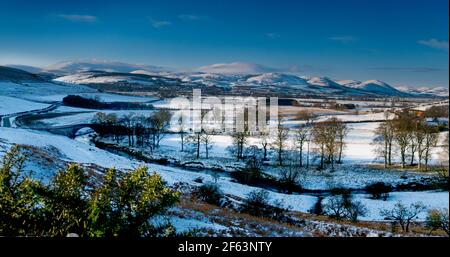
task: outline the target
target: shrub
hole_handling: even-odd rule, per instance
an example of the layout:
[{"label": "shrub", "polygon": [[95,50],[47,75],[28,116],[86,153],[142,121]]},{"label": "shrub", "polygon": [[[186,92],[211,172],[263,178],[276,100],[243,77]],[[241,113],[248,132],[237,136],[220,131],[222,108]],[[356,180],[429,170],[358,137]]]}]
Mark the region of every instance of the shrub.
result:
[{"label": "shrub", "polygon": [[38,212],[37,206],[39,201],[39,197],[36,193],[36,189],[41,186],[37,182],[28,177],[23,170],[23,166],[26,159],[26,155],[23,155],[19,146],[13,146],[9,152],[4,155],[0,168],[0,236],[22,236],[27,235],[27,232],[35,234],[36,227],[39,223]]},{"label": "shrub", "polygon": [[345,219],[349,220],[353,222],[357,222],[359,216],[364,216],[367,212],[367,208],[359,201],[354,201],[351,197],[351,195],[347,195],[339,195],[331,196],[328,200],[324,207],[325,213],[334,218],[338,220]]},{"label": "shrub", "polygon": [[404,232],[409,232],[409,228],[412,221],[416,219],[420,213],[421,213],[425,210],[425,206],[420,202],[412,203],[409,207],[404,205],[402,202],[398,201],[395,205],[393,209],[390,210],[386,209],[382,209],[379,214],[384,217],[386,220],[390,220],[398,223],[401,227]]},{"label": "shrub", "polygon": [[426,226],[430,229],[430,233],[433,231],[441,229],[442,230],[448,235],[449,235],[449,212],[447,208],[441,210],[435,209],[429,210],[426,220]]},{"label": "shrub", "polygon": [[378,199],[387,200],[388,196],[389,198],[389,193],[392,192],[392,186],[386,184],[382,182],[379,182],[366,186],[365,190],[370,194],[371,194],[372,199]]},{"label": "shrub", "polygon": [[202,177],[198,177],[194,179],[194,182],[199,183],[203,183],[203,178]]},{"label": "shrub", "polygon": [[282,169],[280,173],[279,184],[282,189],[287,193],[290,194],[293,192],[301,191],[303,189],[302,188],[299,184],[300,170],[297,168],[291,165],[283,169],[282,167]]},{"label": "shrub", "polygon": [[345,201],[343,196],[341,195],[336,195],[329,198],[328,198],[326,203],[324,206],[325,212],[330,216],[338,220],[340,220],[344,218],[345,212]]},{"label": "shrub", "polygon": [[322,202],[323,202],[323,197],[321,196],[320,195],[317,199],[316,203],[314,205],[309,211],[311,214],[319,215],[323,215],[324,213]]},{"label": "shrub", "polygon": [[221,201],[223,197],[223,193],[222,192],[217,184],[207,183],[209,184],[200,185],[202,186],[198,187],[194,194],[197,198],[205,202],[210,204],[221,205]]},{"label": "shrub", "polygon": [[345,198],[349,197],[351,193],[351,191],[349,189],[341,187],[335,187],[337,188],[332,188],[330,191],[331,195],[336,196],[340,195],[344,197]]},{"label": "shrub", "polygon": [[284,207],[282,202],[276,199],[271,205],[268,191],[262,189],[259,190],[255,190],[250,192],[244,202],[241,208],[241,211],[255,216],[272,218],[275,219],[280,220],[285,217],[285,213],[289,209]]},{"label": "shrub", "polygon": [[260,180],[261,177],[260,176],[259,172],[255,172],[255,170],[246,168],[242,168],[244,169],[241,169],[231,173],[231,176],[235,179],[241,183],[246,184],[250,184],[250,185]]},{"label": "shrub", "polygon": [[244,212],[257,216],[267,216],[269,213],[269,194],[266,190],[260,189],[262,190],[255,190],[250,192],[244,202],[241,211]]},{"label": "shrub", "polygon": [[359,216],[363,216],[367,214],[368,211],[366,207],[359,201],[348,201],[345,206],[345,217],[349,220],[353,222],[357,222]]}]

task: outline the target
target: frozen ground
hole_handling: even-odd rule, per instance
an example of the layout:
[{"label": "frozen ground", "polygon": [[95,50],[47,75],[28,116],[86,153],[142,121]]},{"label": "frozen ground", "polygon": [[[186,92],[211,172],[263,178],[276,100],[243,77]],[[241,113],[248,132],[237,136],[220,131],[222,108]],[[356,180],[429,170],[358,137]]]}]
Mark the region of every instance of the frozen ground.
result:
[{"label": "frozen ground", "polygon": [[[0,146],[7,149],[12,143],[32,145],[38,147],[53,147],[59,150],[64,160],[88,164],[91,163],[107,168],[113,165],[120,169],[131,169],[140,165],[144,165],[144,163],[131,160],[124,157],[113,154],[81,142],[64,137],[41,132],[21,129],[5,128],[0,128]],[[372,211],[364,219],[370,220],[379,219],[379,209],[391,206],[398,200],[411,201],[422,201],[430,207],[438,207],[443,208],[448,206],[448,192],[399,192],[391,194],[393,197],[385,201],[366,199],[366,196],[357,196],[369,206]],[[214,178],[210,175],[202,173],[194,172],[172,167],[153,164],[147,164],[150,170],[160,173],[164,179],[170,184],[182,182],[197,186],[199,184],[193,181],[200,176],[204,182],[213,182]],[[270,197],[272,201],[276,199],[280,200],[287,206],[291,206],[293,210],[306,212],[313,206],[317,199],[315,196],[307,195],[284,194],[275,192],[270,192]],[[227,177],[220,177],[217,182],[225,193],[240,198],[245,198],[252,191],[258,188],[233,182]],[[44,169],[37,172],[46,172]]]},{"label": "frozen ground", "polygon": [[0,115],[4,115],[17,113],[29,111],[34,110],[43,109],[50,106],[48,104],[44,104],[30,101],[17,98],[13,97],[4,96],[0,95]]},{"label": "frozen ground", "polygon": [[57,101],[61,101],[63,97],[70,94],[87,93],[93,93],[97,91],[95,90],[84,86],[78,85],[61,85],[50,83],[24,83],[0,82],[0,95],[6,96],[10,96],[34,101],[51,102]]}]

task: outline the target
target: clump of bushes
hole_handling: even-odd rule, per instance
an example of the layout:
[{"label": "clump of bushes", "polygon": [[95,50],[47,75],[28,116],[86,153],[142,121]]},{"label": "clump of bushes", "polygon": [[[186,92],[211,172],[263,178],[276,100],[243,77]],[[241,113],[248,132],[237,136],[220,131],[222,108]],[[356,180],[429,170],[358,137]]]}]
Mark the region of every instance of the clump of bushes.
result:
[{"label": "clump of bushes", "polygon": [[428,211],[428,214],[426,220],[426,227],[430,229],[430,233],[436,230],[440,230],[444,231],[449,237],[449,212],[448,208],[445,208],[441,210],[437,209],[432,209]]},{"label": "clump of bushes", "polygon": [[420,213],[421,213],[427,209],[424,204],[420,202],[412,203],[408,206],[404,205],[401,201],[398,201],[392,209],[382,209],[379,214],[384,217],[385,220],[389,220],[400,225],[403,232],[408,233],[411,223],[417,219]]},{"label": "clump of bushes", "polygon": [[121,102],[114,102],[108,103],[100,101],[98,98],[89,98],[76,95],[69,95],[63,98],[63,104],[66,106],[76,107],[83,108],[91,109],[106,110],[135,110],[152,109],[152,107],[144,104],[139,103]]},{"label": "clump of bushes", "polygon": [[203,178],[202,177],[198,177],[193,180],[193,181],[197,183],[201,183],[199,184],[203,183]]},{"label": "clump of bushes", "polygon": [[370,194],[371,194],[372,199],[380,200],[379,199],[385,200],[389,197],[389,193],[392,192],[393,187],[382,182],[378,182],[367,186],[366,186],[365,190]]},{"label": "clump of bushes", "polygon": [[313,207],[309,210],[309,213],[317,215],[322,215],[324,214],[323,205],[323,198],[324,197],[321,196],[317,197],[317,200]]},{"label": "clump of bushes", "polygon": [[338,191],[342,194],[335,194],[328,198],[324,206],[323,207],[324,213],[338,220],[346,219],[353,222],[357,222],[359,217],[366,215],[368,211],[366,207],[359,201],[355,201],[347,190]]},{"label": "clump of bushes", "polygon": [[261,189],[252,191],[248,194],[241,207],[241,212],[247,213],[255,216],[271,218],[278,220],[284,219],[285,215],[289,208],[284,207],[281,201],[276,200],[271,203],[269,193],[265,190]]},{"label": "clump of bushes", "polygon": [[216,205],[220,206],[222,201],[223,196],[223,192],[222,192],[217,184],[209,183],[205,184],[204,184],[199,187],[194,191],[194,195],[196,198],[201,200],[207,203]]},{"label": "clump of bushes", "polygon": [[334,196],[338,195],[349,196],[350,196],[351,192],[350,189],[345,188],[341,187],[335,187],[330,190],[330,194]]}]

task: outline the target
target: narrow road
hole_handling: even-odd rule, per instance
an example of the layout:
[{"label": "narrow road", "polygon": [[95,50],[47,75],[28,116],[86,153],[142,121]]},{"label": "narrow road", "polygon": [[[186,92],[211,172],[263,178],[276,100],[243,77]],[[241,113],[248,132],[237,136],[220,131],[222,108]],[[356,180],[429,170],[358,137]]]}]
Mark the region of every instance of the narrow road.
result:
[{"label": "narrow road", "polygon": [[2,116],[0,116],[0,127],[12,127],[13,125],[17,125],[13,121],[11,124],[11,119],[14,118],[20,117],[25,115],[36,114],[40,114],[52,111],[61,106],[61,103],[55,103],[45,108],[41,109],[34,110],[23,112],[9,114]]}]

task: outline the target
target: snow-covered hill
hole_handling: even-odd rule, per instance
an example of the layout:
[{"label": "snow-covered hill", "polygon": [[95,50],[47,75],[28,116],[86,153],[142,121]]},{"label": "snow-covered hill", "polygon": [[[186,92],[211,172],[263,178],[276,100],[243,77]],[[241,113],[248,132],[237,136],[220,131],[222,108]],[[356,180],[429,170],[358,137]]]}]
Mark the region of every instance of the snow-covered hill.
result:
[{"label": "snow-covered hill", "polygon": [[207,66],[203,66],[196,69],[196,71],[204,73],[225,74],[234,74],[232,75],[241,74],[258,74],[270,72],[274,72],[275,69],[256,64],[241,62],[235,62],[231,63],[225,63],[215,64]]},{"label": "snow-covered hill", "polygon": [[251,83],[260,85],[265,86],[279,86],[283,87],[302,88],[308,87],[309,85],[305,80],[295,75],[286,74],[278,73],[264,73],[259,75],[250,77],[246,80],[247,83]]},{"label": "snow-covered hill", "polygon": [[134,70],[128,73],[124,72],[88,71],[77,72],[55,78],[55,81],[76,84],[100,84],[123,83],[140,84],[144,86],[168,86],[176,84],[180,86],[187,85],[194,86],[213,87],[231,90],[236,87],[256,88],[260,90],[266,89],[271,92],[296,95],[301,94],[326,96],[329,95],[337,96],[374,97],[428,97],[432,96],[443,97],[448,96],[448,91],[443,88],[430,89],[430,88],[400,90],[382,81],[376,80],[370,80],[362,82],[354,80],[342,80],[336,81],[327,77],[318,77],[300,76],[292,74],[272,72],[257,74],[228,74],[197,72],[180,72],[158,71]]},{"label": "snow-covered hill", "polygon": [[97,70],[101,71],[114,72],[123,72],[128,73],[137,70],[142,70],[156,72],[162,71],[167,69],[162,67],[149,65],[139,64],[131,64],[127,63],[110,61],[98,60],[90,60],[88,61],[66,61],[54,64],[44,68],[43,71],[59,74],[70,74],[85,71]]},{"label": "snow-covered hill", "polygon": [[242,75],[234,74],[226,74],[208,73],[204,73],[198,72],[200,73],[195,73],[181,74],[177,76],[181,79],[181,81],[189,83],[191,82],[199,84],[203,84],[209,86],[214,86],[226,88],[232,87],[240,83],[244,79]]},{"label": "snow-covered hill", "polygon": [[376,80],[369,80],[358,84],[354,84],[352,88],[360,89],[365,91],[374,93],[378,95],[391,96],[408,96],[408,93],[399,91],[393,87],[382,81]]},{"label": "snow-covered hill", "polygon": [[19,82],[43,82],[46,80],[45,79],[38,75],[19,69],[10,67],[0,66],[0,81]]},{"label": "snow-covered hill", "polygon": [[145,85],[155,85],[159,83],[168,83],[166,84],[174,83],[174,79],[153,75],[133,73],[106,72],[103,71],[83,71],[59,77],[53,80],[55,81],[68,83],[79,84],[102,84],[123,82],[130,83],[140,84]]},{"label": "snow-covered hill", "polygon": [[355,80],[337,80],[336,82],[341,85],[349,87],[354,87],[359,84],[361,84],[361,81]]},{"label": "snow-covered hill", "polygon": [[[146,90],[150,88],[157,90],[165,88],[166,90],[175,86],[187,90],[191,87],[199,87],[212,90],[217,89],[219,94],[225,91],[233,91],[233,94],[245,94],[254,89],[261,93],[270,93],[295,96],[304,95],[312,96],[375,97],[448,97],[448,88],[420,88],[416,89],[402,88],[396,88],[382,81],[376,80],[370,80],[362,82],[354,80],[340,80],[336,81],[327,77],[312,77],[286,73],[272,72],[249,74],[235,72],[220,73],[221,68],[211,70],[215,72],[174,72],[156,67],[152,70],[152,66],[129,65],[124,63],[95,61],[97,62],[66,62],[55,65],[46,71],[54,69],[57,73],[64,72],[52,81],[81,85],[87,85],[94,84],[98,86],[105,84],[120,86],[129,85],[139,88],[140,84]],[[34,74],[18,69],[7,67],[0,67],[0,81],[19,82],[49,82],[50,77],[40,74]],[[121,73],[115,70],[122,70]],[[231,67],[236,68],[236,64]]]},{"label": "snow-covered hill", "polygon": [[405,87],[397,87],[397,89],[414,95],[429,95],[443,97],[448,97],[449,95],[449,88],[441,87],[432,88],[428,87],[413,88]]}]

